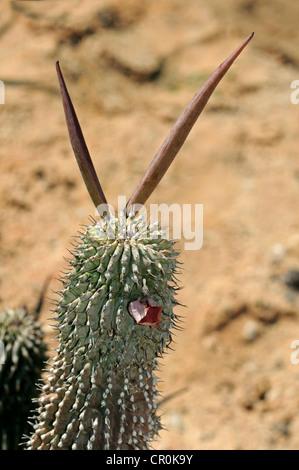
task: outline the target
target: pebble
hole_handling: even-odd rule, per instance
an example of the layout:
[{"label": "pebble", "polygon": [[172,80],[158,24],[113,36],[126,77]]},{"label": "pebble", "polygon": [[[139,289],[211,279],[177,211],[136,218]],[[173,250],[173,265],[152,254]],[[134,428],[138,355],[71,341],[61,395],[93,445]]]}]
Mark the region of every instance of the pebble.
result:
[{"label": "pebble", "polygon": [[218,341],[216,336],[209,335],[202,340],[202,344],[208,351],[215,352],[217,349]]},{"label": "pebble", "polygon": [[254,341],[260,336],[261,330],[260,326],[258,322],[254,320],[247,320],[243,327],[242,334],[243,339],[247,342],[252,342]]},{"label": "pebble", "polygon": [[299,292],[299,270],[297,269],[294,269],[287,271],[282,277],[283,282],[289,287],[295,290],[298,290]]},{"label": "pebble", "polygon": [[135,35],[123,35],[121,40],[110,41],[106,48],[104,55],[110,66],[113,66],[121,72],[139,82],[150,81],[157,77],[161,73],[163,62],[161,57],[152,50],[147,43],[141,40],[137,44]]},{"label": "pebble", "polygon": [[286,249],[283,244],[277,243],[276,244],[272,246],[271,253],[272,262],[274,263],[278,263],[282,261],[286,254]]},{"label": "pebble", "polygon": [[185,428],[181,414],[173,411],[174,412],[165,413],[164,418],[164,423],[165,427],[171,429],[175,430],[179,432],[183,432]]}]

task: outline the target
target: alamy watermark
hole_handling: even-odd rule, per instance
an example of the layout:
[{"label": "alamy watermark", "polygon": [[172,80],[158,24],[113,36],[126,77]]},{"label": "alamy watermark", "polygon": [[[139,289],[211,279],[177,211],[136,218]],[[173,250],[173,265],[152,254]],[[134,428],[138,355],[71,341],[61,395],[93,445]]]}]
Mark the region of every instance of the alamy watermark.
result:
[{"label": "alamy watermark", "polygon": [[292,104],[298,104],[299,102],[299,80],[293,80],[291,83],[291,88],[296,90],[291,93],[290,100]]},{"label": "alamy watermark", "polygon": [[293,365],[295,365],[299,364],[299,340],[293,340],[290,345],[291,349],[294,349],[290,356],[290,360]]},{"label": "alamy watermark", "polygon": [[[125,196],[118,196],[118,209],[116,218],[116,212],[113,206],[109,204],[102,204],[97,207],[94,215],[101,218],[101,224],[106,222],[109,227],[109,234],[108,238],[113,239],[116,237],[129,238],[135,238],[139,237],[151,239],[157,237],[157,230],[163,233],[163,237],[167,239],[180,240],[185,239],[184,250],[199,250],[203,244],[203,204],[173,204],[169,205],[165,204],[150,204],[149,211],[144,205],[136,204],[130,208],[129,212],[126,216],[126,205],[127,201]],[[134,224],[126,224],[127,215],[134,217],[138,223]]]},{"label": "alamy watermark", "polygon": [[5,87],[4,82],[0,80],[0,104],[5,104]]}]

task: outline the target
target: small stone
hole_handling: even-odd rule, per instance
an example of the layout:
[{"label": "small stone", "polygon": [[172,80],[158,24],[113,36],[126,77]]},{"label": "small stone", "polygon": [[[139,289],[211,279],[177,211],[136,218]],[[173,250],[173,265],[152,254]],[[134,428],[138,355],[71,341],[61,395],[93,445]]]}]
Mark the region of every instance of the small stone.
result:
[{"label": "small stone", "polygon": [[282,277],[283,282],[289,287],[295,290],[298,290],[299,292],[299,270],[295,269],[292,269],[285,273]]},{"label": "small stone", "polygon": [[284,436],[289,436],[290,434],[290,424],[291,424],[290,420],[286,419],[279,422],[274,422],[272,425],[272,429]]},{"label": "small stone", "polygon": [[251,360],[244,362],[243,368],[246,373],[246,374],[251,375],[256,373],[258,369],[258,366],[256,362]]},{"label": "small stone", "polygon": [[270,304],[264,302],[260,300],[257,300],[251,307],[251,314],[258,320],[266,324],[270,324],[274,323],[278,320],[279,314],[277,308]]},{"label": "small stone", "polygon": [[212,335],[209,335],[202,340],[202,345],[209,351],[214,352],[217,350],[217,346],[218,342],[216,337]]},{"label": "small stone", "polygon": [[260,326],[258,322],[254,320],[248,320],[244,325],[243,329],[242,334],[243,339],[247,342],[252,342],[256,340],[260,335],[261,331]]},{"label": "small stone", "polygon": [[166,427],[168,427],[172,429],[174,429],[180,432],[183,432],[185,427],[184,426],[183,420],[181,414],[180,414],[176,412],[171,412],[166,414],[165,413],[164,419]]},{"label": "small stone", "polygon": [[243,408],[247,410],[252,410],[262,404],[265,406],[265,404],[268,400],[268,395],[271,389],[271,385],[269,379],[265,377],[258,379],[255,383],[248,382],[245,386],[240,399],[240,403]]},{"label": "small stone", "polygon": [[126,34],[128,35],[122,35],[121,40],[116,38],[108,43],[104,53],[104,57],[109,65],[134,80],[139,82],[150,81],[158,77],[162,71],[163,61],[149,46],[146,41],[142,40],[137,43],[134,35]]},{"label": "small stone", "polygon": [[284,246],[282,244],[278,243],[276,243],[276,244],[272,246],[271,254],[272,256],[272,262],[274,263],[278,263],[281,261],[282,261],[286,254],[286,250]]}]

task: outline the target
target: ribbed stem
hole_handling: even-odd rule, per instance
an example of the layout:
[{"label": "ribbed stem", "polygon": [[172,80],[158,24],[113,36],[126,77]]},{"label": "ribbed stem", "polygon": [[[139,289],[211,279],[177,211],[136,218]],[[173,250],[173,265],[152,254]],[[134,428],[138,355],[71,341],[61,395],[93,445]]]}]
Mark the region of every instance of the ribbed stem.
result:
[{"label": "ribbed stem", "polygon": [[[107,239],[108,226],[104,231],[97,224],[88,228],[71,262],[72,268],[64,283],[57,309],[59,345],[47,382],[43,388],[35,431],[30,440],[29,449],[147,449],[150,443],[160,430],[160,421],[157,411],[157,393],[155,371],[158,365],[157,357],[161,356],[166,345],[171,342],[171,329],[177,319],[173,312],[175,287],[173,279],[176,265],[176,254],[172,248],[173,242],[160,238]],[[138,324],[128,310],[129,303],[147,297],[163,307],[161,323],[157,326]],[[136,233],[136,220],[127,218],[128,233]]]}]

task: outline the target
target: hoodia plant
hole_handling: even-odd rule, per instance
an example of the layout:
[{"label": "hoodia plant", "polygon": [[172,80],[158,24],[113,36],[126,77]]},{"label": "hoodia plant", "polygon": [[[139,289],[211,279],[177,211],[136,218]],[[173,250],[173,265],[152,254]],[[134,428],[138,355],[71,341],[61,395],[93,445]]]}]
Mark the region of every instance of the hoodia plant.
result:
[{"label": "hoodia plant", "polygon": [[175,300],[177,259],[174,242],[164,237],[159,225],[147,228],[140,213],[134,210],[137,204],[144,205],[178,152],[218,83],[253,36],[253,32],[216,70],[192,99],[168,135],[130,199],[124,211],[115,218],[111,213],[95,171],[58,63],[57,70],[70,140],[87,188],[95,205],[107,208],[107,214],[87,228],[82,234],[71,259],[69,273],[65,276],[56,309],[56,315],[59,345],[39,400],[40,405],[28,444],[29,449],[69,450],[86,449],[148,449],[161,428],[158,408],[156,371],[159,359],[172,340],[172,330],[177,327],[178,317],[172,310],[179,303]]},{"label": "hoodia plant", "polygon": [[13,309],[9,308],[0,312],[0,450],[20,450],[24,434],[31,432],[31,427],[27,416],[32,408],[32,400],[38,396],[37,382],[41,379],[44,364],[47,359],[47,349],[41,323],[38,319],[43,302],[44,288],[36,308],[31,313],[24,307]]}]

